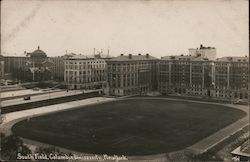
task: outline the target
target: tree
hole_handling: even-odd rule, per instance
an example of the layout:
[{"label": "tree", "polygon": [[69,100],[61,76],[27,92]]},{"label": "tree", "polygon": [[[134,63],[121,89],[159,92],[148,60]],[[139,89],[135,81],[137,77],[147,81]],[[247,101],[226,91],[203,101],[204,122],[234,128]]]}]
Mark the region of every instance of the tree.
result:
[{"label": "tree", "polygon": [[3,134],[1,134],[1,159],[6,160],[16,160],[17,158],[17,154],[20,153],[23,155],[31,154],[31,150],[26,146],[24,145],[22,140],[18,137],[14,135],[6,136]]}]

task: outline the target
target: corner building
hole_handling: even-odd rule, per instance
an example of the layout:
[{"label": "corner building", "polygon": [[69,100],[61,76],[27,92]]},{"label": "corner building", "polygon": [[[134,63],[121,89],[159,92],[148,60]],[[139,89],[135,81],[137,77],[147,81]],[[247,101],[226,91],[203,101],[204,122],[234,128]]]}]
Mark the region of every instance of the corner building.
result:
[{"label": "corner building", "polygon": [[193,56],[189,55],[185,56],[181,55],[182,56],[169,56],[163,57],[159,62],[159,67],[158,90],[164,95],[170,95],[193,96],[202,97],[217,98],[217,99],[233,101],[239,100],[248,101],[249,93],[249,61],[248,57],[227,57],[219,58],[215,60],[209,60],[201,56]]},{"label": "corner building", "polygon": [[224,58],[219,58],[215,61],[214,66],[215,74],[214,78],[215,88],[215,92],[214,97],[220,98],[224,98],[232,100],[237,99],[246,100],[248,99],[249,85],[249,61],[248,57],[222,57]]},{"label": "corner building", "polygon": [[89,57],[82,55],[71,54],[69,55],[64,56],[64,63],[65,67],[64,74],[64,80],[66,84],[67,84],[69,89],[98,89],[103,88],[105,87],[107,83],[106,74],[106,63],[104,59],[101,59],[93,57]]},{"label": "corner building", "polygon": [[126,56],[122,54],[120,56],[107,60],[108,76],[108,86],[106,90],[106,94],[113,96],[120,96],[131,95],[142,94],[157,89],[157,65],[158,59],[149,55],[149,54],[144,55],[138,54],[139,55],[134,55],[130,54]]}]

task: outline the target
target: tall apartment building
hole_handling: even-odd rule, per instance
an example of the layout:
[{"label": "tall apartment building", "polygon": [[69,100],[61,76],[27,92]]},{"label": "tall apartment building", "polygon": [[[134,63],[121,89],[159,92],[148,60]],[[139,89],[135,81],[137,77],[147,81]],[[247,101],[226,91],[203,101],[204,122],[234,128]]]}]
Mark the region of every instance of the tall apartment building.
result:
[{"label": "tall apartment building", "polygon": [[156,90],[157,88],[157,63],[158,59],[149,55],[149,54],[144,55],[138,54],[139,55],[134,55],[130,54],[126,56],[122,54],[120,56],[107,60],[108,84],[108,86],[106,90],[106,93],[112,96],[121,96],[128,95],[141,94],[152,90]]},{"label": "tall apartment building", "polygon": [[171,56],[163,57],[159,62],[159,75],[158,90],[163,94],[169,94],[195,96],[211,97],[225,99],[230,100],[234,100],[241,99],[246,100],[248,99],[249,85],[249,59],[246,57],[229,57],[219,58],[215,60],[210,60],[206,58],[199,56]]},{"label": "tall apartment building", "polygon": [[200,47],[201,48],[195,48],[197,49],[192,48],[188,49],[189,51],[189,55],[194,56],[200,56],[204,58],[206,58],[210,60],[215,60],[216,58],[216,48],[214,47],[206,47],[201,44]]},{"label": "tall apartment building", "polygon": [[64,64],[65,68],[64,73],[64,80],[70,89],[97,89],[105,87],[107,83],[106,74],[106,64],[105,60],[101,58],[89,57],[81,55],[71,54],[64,56]]},{"label": "tall apartment building", "polygon": [[220,98],[235,99],[248,99],[249,85],[249,61],[248,57],[224,57],[222,58],[218,58],[214,63],[214,69],[215,73],[214,80],[215,89],[215,93],[214,97]]},{"label": "tall apartment building", "polygon": [[158,87],[159,91],[163,94],[179,94],[190,95],[201,96],[199,95],[211,96],[212,76],[212,62],[207,59],[202,57],[192,56],[186,56],[180,55],[182,56],[169,56],[163,57],[159,62],[159,72]]}]

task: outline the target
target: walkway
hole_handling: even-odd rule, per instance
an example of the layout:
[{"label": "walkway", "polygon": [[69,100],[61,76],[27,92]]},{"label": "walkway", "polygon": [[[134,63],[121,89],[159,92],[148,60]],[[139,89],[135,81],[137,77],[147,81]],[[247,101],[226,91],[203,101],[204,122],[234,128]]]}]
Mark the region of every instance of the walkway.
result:
[{"label": "walkway", "polygon": [[22,98],[26,96],[34,96],[38,95],[51,93],[56,92],[65,91],[61,89],[49,90],[37,90],[37,91],[30,89],[25,89],[23,90],[12,91],[4,92],[0,93],[0,96],[2,101],[9,100],[13,99]]}]

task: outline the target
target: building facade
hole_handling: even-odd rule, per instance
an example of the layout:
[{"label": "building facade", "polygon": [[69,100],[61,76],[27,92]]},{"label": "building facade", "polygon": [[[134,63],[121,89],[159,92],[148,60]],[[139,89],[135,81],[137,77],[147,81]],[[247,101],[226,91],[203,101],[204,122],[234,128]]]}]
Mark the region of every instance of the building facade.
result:
[{"label": "building facade", "polygon": [[210,60],[206,58],[199,56],[189,56],[171,56],[163,57],[159,62],[159,70],[158,89],[162,94],[175,95],[183,95],[192,96],[209,97],[222,99],[234,101],[237,100],[248,100],[249,84],[249,62],[247,57],[229,57],[219,58],[215,60]]},{"label": "building facade", "polygon": [[38,49],[30,53],[25,52],[25,56],[6,56],[4,57],[5,67],[5,73],[11,73],[13,78],[18,80],[25,81],[36,81],[34,82],[41,81],[45,81],[53,79],[52,74],[53,66],[54,68],[53,62],[49,61],[47,55],[44,51],[40,50],[40,48],[38,45]]},{"label": "building facade", "polygon": [[64,81],[68,86],[69,89],[98,89],[103,88],[105,87],[107,83],[106,74],[106,64],[105,60],[101,58],[89,57],[81,55],[71,54],[64,56],[64,64],[65,68],[64,73]]},{"label": "building facade", "polygon": [[105,92],[109,95],[113,96],[117,96],[132,95],[145,93],[149,91],[156,90],[157,88],[157,63],[158,59],[151,56],[149,54],[143,55],[140,54],[136,55],[129,54],[128,56],[121,54],[120,56],[107,60],[108,74],[108,86]]},{"label": "building facade", "polygon": [[4,59],[2,55],[0,55],[0,82],[3,78],[4,80],[4,73],[5,75],[4,68]]},{"label": "building facade", "polygon": [[20,69],[23,69],[26,64],[26,62],[31,58],[24,56],[4,56],[4,63],[5,61],[4,67],[5,73],[8,74],[10,73],[13,74],[14,77],[18,74]]},{"label": "building facade", "polygon": [[212,62],[207,59],[202,57],[190,56],[185,56],[171,56],[163,57],[159,62],[159,72],[158,87],[159,91],[163,94],[172,94],[185,95],[202,96],[200,95],[207,96],[211,96],[212,80]]},{"label": "building facade", "polygon": [[214,97],[221,98],[225,98],[233,100],[238,99],[242,100],[246,100],[248,99],[249,85],[249,61],[248,57],[224,57],[222,58],[218,58],[214,63],[214,69],[215,73],[214,80],[215,89],[215,93]]},{"label": "building facade", "polygon": [[65,69],[64,62],[64,58],[63,56],[59,56],[57,57],[49,57],[49,59],[52,63],[53,61],[54,67],[52,72],[53,78],[53,79],[57,81],[62,82],[64,81],[64,67]]}]

